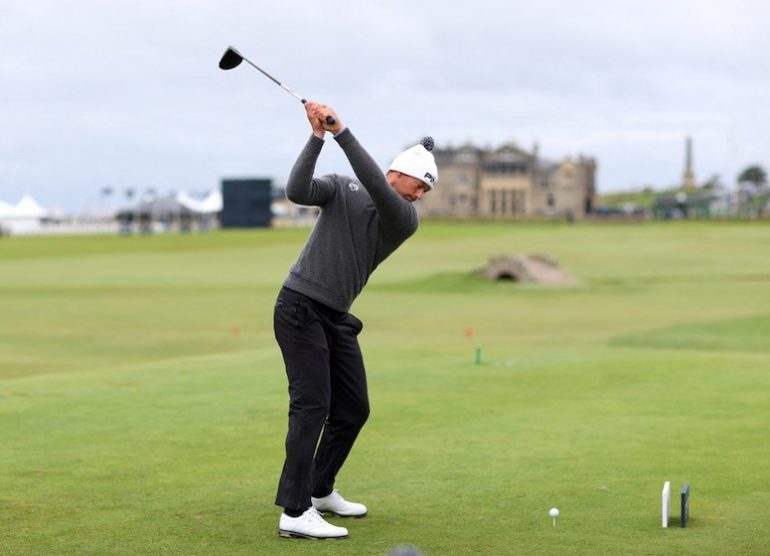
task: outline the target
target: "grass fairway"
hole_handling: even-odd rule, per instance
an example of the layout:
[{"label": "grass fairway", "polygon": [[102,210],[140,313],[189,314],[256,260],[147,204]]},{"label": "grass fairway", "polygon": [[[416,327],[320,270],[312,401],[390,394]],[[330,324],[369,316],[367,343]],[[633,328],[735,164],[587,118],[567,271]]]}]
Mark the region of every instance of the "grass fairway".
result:
[{"label": "grass fairway", "polygon": [[[615,225],[524,225],[425,222],[416,236],[379,268],[352,311],[366,323],[361,338],[367,364],[372,415],[337,482],[344,495],[369,505],[368,518],[343,522],[352,538],[334,543],[278,539],[274,493],[282,462],[287,406],[286,379],[272,332],[272,305],[281,282],[303,243],[308,230],[276,230],[180,236],[0,239],[0,554],[259,554],[384,555],[397,544],[417,545],[426,555],[581,554],[766,554],[770,545],[770,482],[768,476],[770,413],[770,226],[754,224],[706,223]],[[469,274],[492,255],[547,252],[582,281],[576,288],[541,288],[486,282]],[[687,529],[660,527],[660,490],[667,479],[677,495],[683,483],[691,483],[691,522]],[[556,528],[547,515],[553,505],[562,511]],[[482,346],[483,364],[473,362],[476,345]]]}]

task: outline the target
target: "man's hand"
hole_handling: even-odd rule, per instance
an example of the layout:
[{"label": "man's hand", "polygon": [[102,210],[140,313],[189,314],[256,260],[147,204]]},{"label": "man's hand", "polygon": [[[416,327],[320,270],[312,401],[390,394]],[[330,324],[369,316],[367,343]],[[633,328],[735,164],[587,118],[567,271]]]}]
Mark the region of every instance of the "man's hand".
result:
[{"label": "man's hand", "polygon": [[[305,105],[307,116],[313,130],[313,134],[319,138],[323,139],[325,131],[329,131],[335,135],[344,129],[344,126],[333,109],[325,105],[311,101],[308,101]],[[328,124],[327,119],[330,115],[334,120],[334,124]]]}]

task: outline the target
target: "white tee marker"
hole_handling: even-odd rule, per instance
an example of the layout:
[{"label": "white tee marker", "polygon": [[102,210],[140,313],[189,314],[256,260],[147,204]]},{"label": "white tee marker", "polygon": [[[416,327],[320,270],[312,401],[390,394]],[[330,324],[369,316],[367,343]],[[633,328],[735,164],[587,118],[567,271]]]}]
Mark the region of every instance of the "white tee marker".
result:
[{"label": "white tee marker", "polygon": [[662,528],[667,528],[668,527],[670,511],[670,481],[666,481],[663,486],[662,493],[662,519]]}]

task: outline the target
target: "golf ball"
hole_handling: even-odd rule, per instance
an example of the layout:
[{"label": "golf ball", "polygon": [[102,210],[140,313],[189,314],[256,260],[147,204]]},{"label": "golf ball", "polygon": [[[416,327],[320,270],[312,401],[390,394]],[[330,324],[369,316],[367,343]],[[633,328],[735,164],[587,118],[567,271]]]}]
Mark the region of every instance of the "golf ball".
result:
[{"label": "golf ball", "polygon": [[556,507],[549,509],[549,516],[553,518],[558,517],[560,513],[558,508],[554,508]]}]

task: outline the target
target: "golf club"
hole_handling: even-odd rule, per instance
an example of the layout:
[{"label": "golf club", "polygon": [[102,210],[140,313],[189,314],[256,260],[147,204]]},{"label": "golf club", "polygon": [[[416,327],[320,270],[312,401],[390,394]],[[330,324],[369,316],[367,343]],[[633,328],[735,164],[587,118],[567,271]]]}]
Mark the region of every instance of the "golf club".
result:
[{"label": "golf club", "polygon": [[[245,61],[282,88],[304,104],[308,101],[293,90],[279,81],[267,72],[242,55],[233,47],[229,46],[223,55],[219,63],[219,68],[223,70],[229,70],[235,68],[243,61]],[[335,121],[331,115],[326,118],[327,125],[334,125]]]}]

